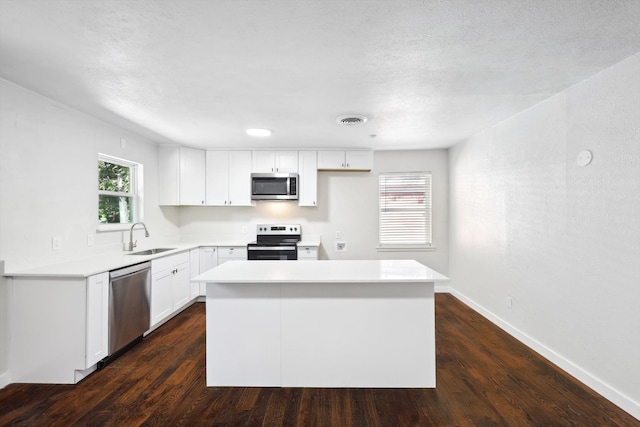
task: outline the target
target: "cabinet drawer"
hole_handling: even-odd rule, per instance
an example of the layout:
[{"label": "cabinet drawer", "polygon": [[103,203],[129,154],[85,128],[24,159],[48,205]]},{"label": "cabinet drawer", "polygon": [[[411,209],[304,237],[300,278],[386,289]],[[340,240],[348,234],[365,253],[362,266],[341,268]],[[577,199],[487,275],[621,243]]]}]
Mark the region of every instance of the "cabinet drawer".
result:
[{"label": "cabinet drawer", "polygon": [[168,269],[174,268],[176,265],[184,263],[189,264],[189,251],[185,251],[174,255],[167,256],[151,260],[151,266],[152,274],[158,273]]},{"label": "cabinet drawer", "polygon": [[223,246],[218,248],[218,259],[226,259],[243,260],[247,260],[247,250],[246,246],[238,247],[227,247]]},{"label": "cabinet drawer", "polygon": [[300,246],[297,251],[299,260],[300,259],[317,259],[318,257],[318,247],[312,246]]}]

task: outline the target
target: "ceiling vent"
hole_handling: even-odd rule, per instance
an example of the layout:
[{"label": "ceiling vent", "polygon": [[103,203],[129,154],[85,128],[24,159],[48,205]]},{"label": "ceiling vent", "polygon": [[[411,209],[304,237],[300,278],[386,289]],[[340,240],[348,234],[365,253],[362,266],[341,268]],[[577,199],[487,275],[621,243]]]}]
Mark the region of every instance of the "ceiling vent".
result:
[{"label": "ceiling vent", "polygon": [[366,116],[358,114],[347,114],[349,115],[344,115],[337,117],[336,122],[341,125],[349,127],[360,126],[366,123],[368,119]]}]

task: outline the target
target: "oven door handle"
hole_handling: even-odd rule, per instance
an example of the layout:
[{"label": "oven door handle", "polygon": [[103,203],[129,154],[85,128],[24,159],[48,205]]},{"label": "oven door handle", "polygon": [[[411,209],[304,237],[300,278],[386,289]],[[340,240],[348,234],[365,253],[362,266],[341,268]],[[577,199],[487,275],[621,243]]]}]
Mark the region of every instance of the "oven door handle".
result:
[{"label": "oven door handle", "polygon": [[250,246],[249,245],[248,250],[260,250],[279,251],[288,251],[297,250],[297,246]]}]

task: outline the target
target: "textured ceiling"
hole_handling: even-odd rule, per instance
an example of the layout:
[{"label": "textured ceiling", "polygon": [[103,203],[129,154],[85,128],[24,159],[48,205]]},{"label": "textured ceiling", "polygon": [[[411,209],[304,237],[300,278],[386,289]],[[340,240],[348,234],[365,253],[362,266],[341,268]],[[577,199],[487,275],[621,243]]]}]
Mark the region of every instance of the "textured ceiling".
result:
[{"label": "textured ceiling", "polygon": [[[389,0],[383,1],[271,0],[0,0],[0,77],[159,142],[174,142],[197,147],[364,147],[394,149],[446,147],[511,116],[629,56],[640,51],[640,0]],[[364,126],[347,128],[336,125],[335,117],[348,113],[366,114],[370,119]],[[274,131],[269,140],[257,140],[243,133],[247,127],[264,127]]]}]

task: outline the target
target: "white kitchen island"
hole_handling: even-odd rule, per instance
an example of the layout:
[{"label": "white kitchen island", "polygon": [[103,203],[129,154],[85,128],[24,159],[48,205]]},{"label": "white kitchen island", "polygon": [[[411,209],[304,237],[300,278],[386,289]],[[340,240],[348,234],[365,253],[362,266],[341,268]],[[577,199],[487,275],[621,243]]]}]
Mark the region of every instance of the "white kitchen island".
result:
[{"label": "white kitchen island", "polygon": [[434,283],[448,278],[413,260],[345,260],[299,261],[232,261],[210,270],[192,280],[206,283],[206,386],[354,387],[435,388],[435,340]]}]

